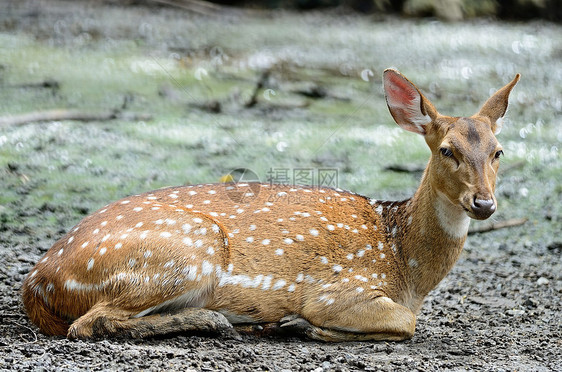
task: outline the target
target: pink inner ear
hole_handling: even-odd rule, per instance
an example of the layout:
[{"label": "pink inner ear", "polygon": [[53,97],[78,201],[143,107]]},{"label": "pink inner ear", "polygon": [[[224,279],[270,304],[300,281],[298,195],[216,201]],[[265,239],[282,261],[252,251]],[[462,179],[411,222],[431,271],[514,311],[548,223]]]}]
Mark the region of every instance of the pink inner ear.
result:
[{"label": "pink inner ear", "polygon": [[425,134],[425,125],[431,122],[431,118],[422,112],[421,106],[422,98],[420,94],[414,85],[401,75],[394,71],[390,70],[384,74],[384,86],[387,104],[392,115],[397,124],[404,129],[423,135]]},{"label": "pink inner ear", "polygon": [[387,73],[386,79],[387,83],[386,87],[387,99],[392,106],[410,106],[414,103],[413,101],[418,97],[418,93],[416,89],[409,82],[399,75],[393,72],[389,72],[391,73]]}]

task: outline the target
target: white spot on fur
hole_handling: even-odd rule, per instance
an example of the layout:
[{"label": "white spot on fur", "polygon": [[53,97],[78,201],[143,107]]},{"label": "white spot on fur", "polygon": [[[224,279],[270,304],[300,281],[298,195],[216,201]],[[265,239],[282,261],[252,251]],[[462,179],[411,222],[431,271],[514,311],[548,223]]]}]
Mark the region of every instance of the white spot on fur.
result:
[{"label": "white spot on fur", "polygon": [[277,250],[276,248],[275,254],[280,256],[284,254],[284,250],[280,248],[278,248]]},{"label": "white spot on fur", "polygon": [[282,279],[280,279],[276,281],[272,287],[272,290],[277,290],[281,289],[286,285],[286,281]]},{"label": "white spot on fur", "polygon": [[207,276],[205,275],[210,275],[213,271],[213,264],[205,260],[202,263],[202,275]]},{"label": "white spot on fur", "polygon": [[367,282],[368,280],[369,279],[365,277],[360,275],[355,275],[354,278],[363,282]]},{"label": "white spot on fur", "polygon": [[272,277],[271,275],[268,275],[264,277],[262,286],[262,290],[267,290],[271,287]]},{"label": "white spot on fur", "polygon": [[91,270],[92,269],[95,262],[94,258],[90,258],[87,263],[87,271]]},{"label": "white spot on fur", "polygon": [[192,229],[192,225],[186,223],[182,225],[182,229],[184,234],[188,234],[191,230]]}]

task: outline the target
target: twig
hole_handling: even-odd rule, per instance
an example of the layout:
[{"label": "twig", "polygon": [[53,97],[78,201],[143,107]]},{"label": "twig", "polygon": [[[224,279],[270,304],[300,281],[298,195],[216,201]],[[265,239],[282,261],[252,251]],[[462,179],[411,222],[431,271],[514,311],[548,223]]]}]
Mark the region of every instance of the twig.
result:
[{"label": "twig", "polygon": [[[17,326],[22,327],[30,331],[33,336],[33,340],[15,343],[11,343],[8,345],[0,345],[0,348],[6,348],[25,345],[36,343],[38,341],[38,337],[36,332],[31,328],[19,322],[9,319],[8,322]],[[23,334],[20,334],[20,338],[22,338]]]},{"label": "twig", "polygon": [[17,126],[35,122],[72,120],[77,121],[104,121],[116,119],[132,120],[151,120],[151,116],[147,114],[139,114],[124,112],[119,111],[121,110],[114,110],[96,113],[77,110],[54,109],[52,110],[34,112],[23,114],[0,117],[0,127],[13,126]]},{"label": "twig", "polygon": [[246,108],[250,108],[256,105],[258,101],[257,100],[258,95],[265,85],[270,75],[270,70],[265,70],[261,75],[256,85],[253,93],[249,101],[244,105]]},{"label": "twig", "polygon": [[526,218],[519,218],[517,219],[513,219],[497,222],[493,222],[470,228],[468,234],[482,233],[501,229],[503,228],[519,226],[522,225],[529,220]]}]

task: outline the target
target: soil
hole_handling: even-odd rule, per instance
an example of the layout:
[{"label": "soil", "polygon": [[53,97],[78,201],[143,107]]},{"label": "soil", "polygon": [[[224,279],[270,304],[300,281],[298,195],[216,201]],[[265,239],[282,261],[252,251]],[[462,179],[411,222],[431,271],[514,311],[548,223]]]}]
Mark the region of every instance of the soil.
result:
[{"label": "soil", "polygon": [[[19,291],[26,274],[57,238],[78,220],[76,214],[87,214],[88,210],[70,211],[57,207],[57,200],[51,200],[32,210],[25,202],[3,204],[0,210],[0,370],[69,370],[97,370],[260,371],[389,371],[478,370],[501,371],[562,371],[562,276],[560,222],[560,207],[545,204],[546,197],[539,202],[538,212],[524,228],[502,230],[470,236],[460,259],[452,271],[426,299],[418,318],[417,329],[413,339],[402,342],[356,342],[332,344],[317,342],[289,335],[256,337],[243,334],[241,340],[220,338],[213,335],[195,334],[143,340],[123,340],[71,341],[63,338],[43,336],[28,320],[23,310]],[[13,2],[9,11],[3,11],[3,27],[19,33],[22,29],[40,39],[50,30],[42,24],[52,22],[66,12],[64,7],[77,7],[69,2],[57,3],[58,7],[40,9],[43,20],[35,24],[30,20],[37,9]],[[0,189],[15,189],[22,198],[41,193],[42,182],[30,182],[15,186],[8,174],[20,179],[28,172],[24,159],[21,165],[11,163],[3,168]],[[95,20],[102,17],[108,6],[99,2],[88,2],[88,16]],[[156,9],[145,10],[168,19],[177,16],[175,11]],[[499,182],[524,183],[524,177],[512,174]],[[560,191],[558,187],[551,203],[560,203]],[[116,175],[128,176],[127,170],[116,170]],[[122,12],[138,12],[137,7]],[[76,193],[96,191],[77,189]],[[509,191],[505,191],[498,198],[505,198]],[[43,146],[59,146],[45,142]],[[45,223],[55,218],[56,223]]]}]

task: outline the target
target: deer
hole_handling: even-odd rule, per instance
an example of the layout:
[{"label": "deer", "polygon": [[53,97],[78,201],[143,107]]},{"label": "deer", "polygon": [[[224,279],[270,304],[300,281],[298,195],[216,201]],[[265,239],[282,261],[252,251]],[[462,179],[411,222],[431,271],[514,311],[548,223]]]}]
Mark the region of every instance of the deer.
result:
[{"label": "deer", "polygon": [[383,73],[383,87],[390,114],[401,128],[423,136],[431,154],[417,190],[411,198],[403,201],[382,201],[337,188],[252,182],[233,182],[172,187],[130,196],[107,205],[82,220],[51,247],[26,277],[22,287],[23,304],[30,320],[46,335],[59,335],[74,339],[118,337],[143,338],[187,332],[204,332],[221,335],[237,335],[247,329],[276,329],[327,342],[354,341],[406,340],[414,336],[417,315],[426,296],[450,271],[463,249],[471,219],[485,220],[496,211],[495,185],[502,149],[496,137],[507,109],[510,92],[520,79],[520,74],[486,100],[478,113],[469,117],[443,116],[413,83],[396,70],[387,68]]}]

